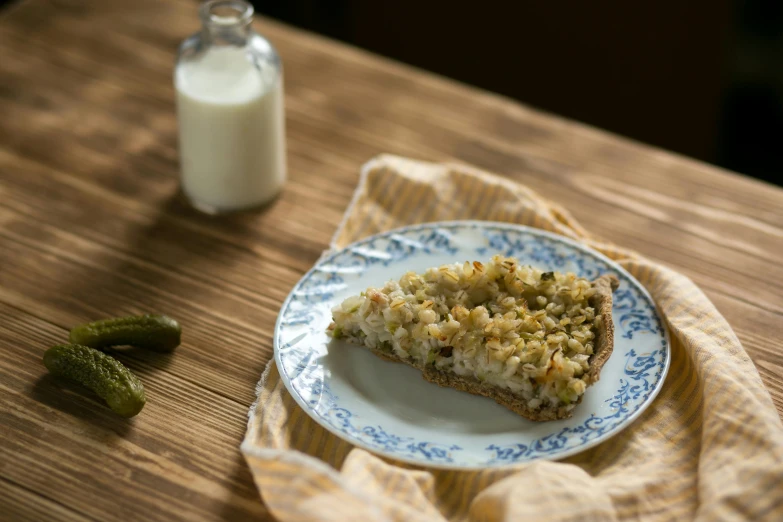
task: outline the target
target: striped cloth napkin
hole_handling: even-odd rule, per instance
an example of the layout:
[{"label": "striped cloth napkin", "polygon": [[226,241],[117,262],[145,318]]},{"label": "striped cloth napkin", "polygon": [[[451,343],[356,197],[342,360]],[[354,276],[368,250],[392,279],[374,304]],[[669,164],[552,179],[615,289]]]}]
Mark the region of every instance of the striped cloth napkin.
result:
[{"label": "striped cloth napkin", "polygon": [[405,225],[431,221],[473,219],[512,222],[541,228],[581,241],[617,261],[647,288],[662,310],[672,335],[672,365],[661,394],[637,421],[609,441],[560,462],[537,461],[518,468],[469,472],[418,468],[380,458],[339,439],[316,424],[295,403],[282,384],[273,361],[269,364],[258,386],[258,401],[252,408],[242,449],[266,506],[279,521],[427,521],[450,520],[493,521],[544,520],[783,520],[783,425],[754,366],[729,325],[703,293],[688,278],[626,250],[594,239],[564,211],[521,185],[463,166],[424,163],[385,154],[364,165],[359,186],[331,245],[334,250],[371,234]]}]

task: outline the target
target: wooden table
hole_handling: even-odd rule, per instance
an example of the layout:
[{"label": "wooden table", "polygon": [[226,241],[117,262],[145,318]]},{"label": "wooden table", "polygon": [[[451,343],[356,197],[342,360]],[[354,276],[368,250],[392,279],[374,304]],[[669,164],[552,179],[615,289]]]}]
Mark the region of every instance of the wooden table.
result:
[{"label": "wooden table", "polygon": [[[636,250],[694,278],[733,325],[781,411],[783,407],[783,195],[781,189],[538,112],[504,99],[269,21],[259,20],[256,27],[278,47],[285,65],[290,178],[282,197],[264,213],[215,220],[186,209],[176,198],[178,165],[171,67],[179,41],[197,29],[196,5],[188,1],[24,0],[2,14],[0,34],[0,518],[130,520],[259,518],[266,513],[238,449],[257,380],[272,354],[271,338],[278,309],[292,286],[325,249],[357,182],[359,166],[378,152],[390,152],[424,159],[462,161],[510,176],[567,207],[594,234]],[[131,420],[119,419],[91,395],[51,379],[40,361],[45,348],[66,339],[68,327],[90,319],[155,310],[175,316],[184,324],[184,344],[171,356],[132,351],[119,357],[144,381],[149,400],[142,414]]]}]

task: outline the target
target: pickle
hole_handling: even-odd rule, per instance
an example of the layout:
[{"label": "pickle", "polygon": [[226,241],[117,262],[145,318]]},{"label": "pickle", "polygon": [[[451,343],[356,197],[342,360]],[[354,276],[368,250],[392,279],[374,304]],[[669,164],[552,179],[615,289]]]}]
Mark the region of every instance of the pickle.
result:
[{"label": "pickle", "polygon": [[180,344],[181,332],[181,327],[175,320],[163,315],[142,315],[102,320],[75,327],[70,332],[69,342],[99,349],[121,345],[129,345],[161,352],[169,352],[173,350]]},{"label": "pickle", "polygon": [[44,364],[52,374],[75,381],[87,387],[104,399],[114,412],[124,417],[133,417],[141,411],[146,401],[143,385],[139,379],[126,367],[113,357],[89,347],[75,344],[56,345],[46,351],[43,358]]}]

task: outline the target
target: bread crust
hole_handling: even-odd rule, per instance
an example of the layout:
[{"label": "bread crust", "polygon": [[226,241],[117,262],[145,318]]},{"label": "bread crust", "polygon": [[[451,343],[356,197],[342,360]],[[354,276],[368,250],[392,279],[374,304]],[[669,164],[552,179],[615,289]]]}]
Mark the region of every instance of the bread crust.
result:
[{"label": "bread crust", "polygon": [[[461,376],[428,366],[423,370],[411,361],[401,359],[394,354],[375,349],[370,350],[384,360],[404,363],[423,372],[423,378],[428,381],[443,386],[490,398],[526,419],[538,422],[564,419],[572,416],[574,407],[582,401],[582,395],[570,408],[566,406],[530,408],[525,400],[513,394],[510,390],[486,383],[470,377]],[[584,379],[588,387],[599,380],[601,371],[613,352],[614,330],[612,318],[612,293],[619,285],[619,281],[615,275],[603,275],[592,282],[593,287],[597,290],[590,300],[590,305],[596,310],[596,334],[595,351],[589,362],[590,367]]]}]

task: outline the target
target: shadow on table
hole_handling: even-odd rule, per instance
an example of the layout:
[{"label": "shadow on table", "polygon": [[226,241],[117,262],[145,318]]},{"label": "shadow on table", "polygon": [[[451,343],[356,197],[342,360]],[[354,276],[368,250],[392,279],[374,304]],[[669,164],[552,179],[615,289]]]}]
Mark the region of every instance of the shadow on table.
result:
[{"label": "shadow on table", "polygon": [[[215,279],[218,271],[223,268],[230,268],[237,264],[253,262],[259,256],[251,247],[275,241],[275,231],[263,226],[263,216],[274,206],[274,201],[261,209],[217,216],[208,215],[194,209],[179,192],[160,202],[152,222],[142,227],[136,227],[123,248],[133,257],[112,268],[110,272],[120,278],[135,277],[145,284],[157,287],[170,281],[172,287],[181,290],[182,285],[177,285],[177,281],[187,280],[202,283]],[[113,278],[109,278],[108,284],[114,283]],[[140,268],[140,264],[145,264],[147,269]]]},{"label": "shadow on table", "polygon": [[126,358],[142,361],[157,369],[165,370],[169,366],[176,355],[177,349],[170,352],[158,352],[143,348],[128,346],[119,346],[114,348],[103,350],[109,355],[119,360]]},{"label": "shadow on table", "polygon": [[252,512],[253,518],[261,520],[270,515],[255,484],[251,473],[242,455],[238,453],[234,459],[233,472],[227,479],[230,489],[230,495],[223,503],[219,516],[220,520],[245,520]]},{"label": "shadow on table", "polygon": [[65,379],[55,377],[50,374],[45,374],[36,381],[31,390],[30,394],[33,399],[67,414],[78,418],[92,425],[110,430],[119,436],[124,437],[132,430],[134,421],[115,414],[95,393],[83,386]]}]

